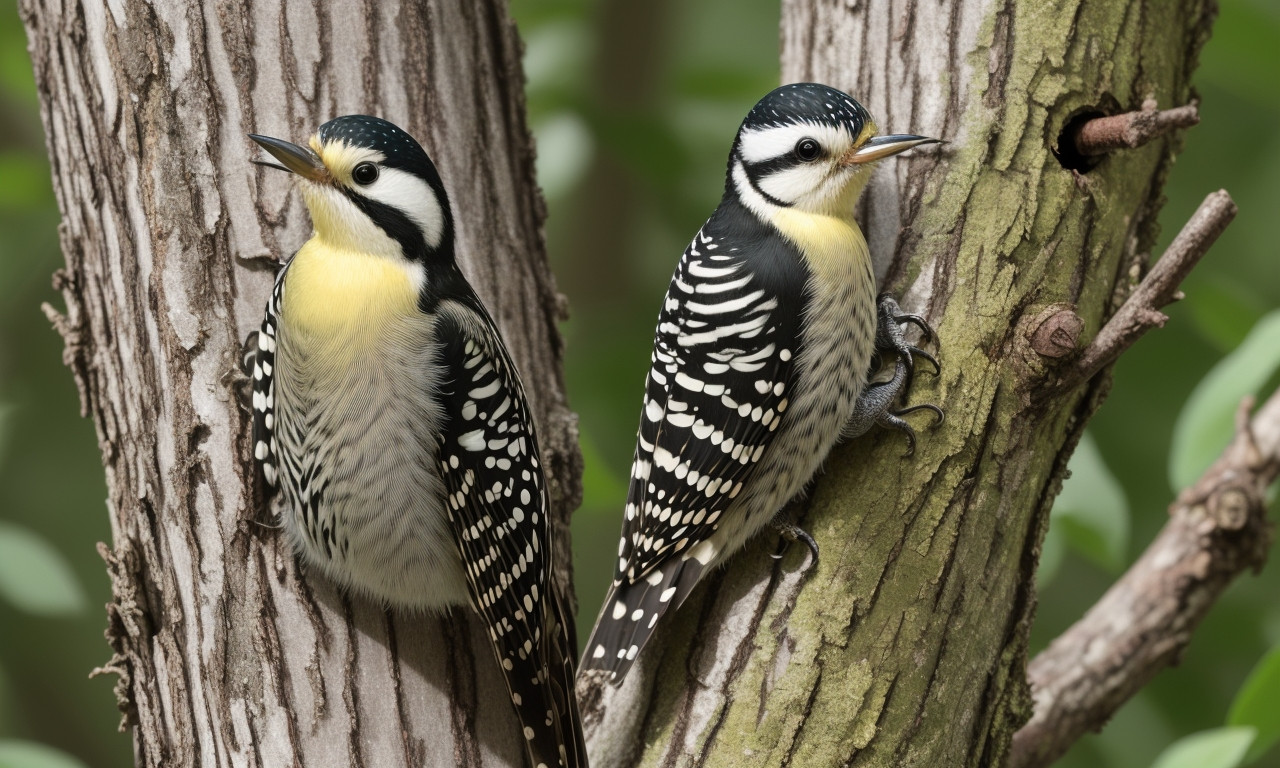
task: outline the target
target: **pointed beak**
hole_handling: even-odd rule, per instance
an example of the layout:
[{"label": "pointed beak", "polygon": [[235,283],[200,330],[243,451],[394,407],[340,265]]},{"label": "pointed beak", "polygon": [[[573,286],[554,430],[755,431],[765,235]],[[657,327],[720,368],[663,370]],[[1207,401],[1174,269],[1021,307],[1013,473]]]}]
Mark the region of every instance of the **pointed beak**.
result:
[{"label": "pointed beak", "polygon": [[248,136],[279,161],[282,165],[276,165],[272,163],[255,161],[262,165],[292,172],[311,181],[321,182],[328,179],[328,171],[319,157],[312,150],[275,138],[251,134]]},{"label": "pointed beak", "polygon": [[942,143],[939,139],[906,134],[897,134],[875,137],[867,141],[859,147],[845,154],[840,163],[847,166],[867,163],[882,159],[921,145],[933,143]]}]

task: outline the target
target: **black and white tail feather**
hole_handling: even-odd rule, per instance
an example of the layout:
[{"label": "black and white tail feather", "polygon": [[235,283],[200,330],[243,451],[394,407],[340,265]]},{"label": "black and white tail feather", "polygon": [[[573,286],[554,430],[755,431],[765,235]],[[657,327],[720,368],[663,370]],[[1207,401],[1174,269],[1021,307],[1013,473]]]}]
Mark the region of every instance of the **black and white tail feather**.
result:
[{"label": "black and white tail feather", "polygon": [[464,564],[473,607],[484,619],[522,726],[531,766],[585,766],[587,759],[574,689],[576,645],[570,633],[572,624],[551,576],[550,503],[536,438],[520,378],[493,324],[477,300],[471,308],[458,305],[440,312],[441,363],[451,374],[440,395],[449,419],[440,439],[440,468],[447,495],[446,506]]},{"label": "black and white tail feather", "polygon": [[792,394],[800,335],[798,311],[804,279],[798,260],[783,252],[776,272],[746,269],[747,259],[760,259],[760,249],[786,248],[779,240],[766,237],[764,225],[728,198],[684,251],[660,313],[643,406],[614,580],[583,656],[583,669],[604,669],[615,683],[624,677],[663,614],[680,606],[722,547],[715,534],[723,524],[738,525],[742,522],[723,518],[741,495],[773,439]]}]

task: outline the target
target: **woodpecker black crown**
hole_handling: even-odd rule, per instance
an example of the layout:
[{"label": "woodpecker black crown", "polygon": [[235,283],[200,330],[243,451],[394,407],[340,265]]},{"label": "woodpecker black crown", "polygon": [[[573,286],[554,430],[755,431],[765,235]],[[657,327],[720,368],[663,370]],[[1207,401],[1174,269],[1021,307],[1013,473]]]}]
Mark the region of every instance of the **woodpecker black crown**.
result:
[{"label": "woodpecker black crown", "polygon": [[382,164],[388,167],[402,169],[425,180],[438,192],[443,193],[443,187],[436,167],[420,144],[409,134],[390,122],[380,118],[366,115],[348,115],[333,119],[323,124],[318,131],[321,142],[343,141],[351,145],[372,149],[382,153],[386,158]]},{"label": "woodpecker black crown", "polygon": [[796,83],[780,86],[763,97],[749,112],[742,125],[742,129],[777,127],[802,122],[822,122],[846,127],[851,136],[858,136],[872,118],[866,109],[849,95],[832,87],[815,83]]}]

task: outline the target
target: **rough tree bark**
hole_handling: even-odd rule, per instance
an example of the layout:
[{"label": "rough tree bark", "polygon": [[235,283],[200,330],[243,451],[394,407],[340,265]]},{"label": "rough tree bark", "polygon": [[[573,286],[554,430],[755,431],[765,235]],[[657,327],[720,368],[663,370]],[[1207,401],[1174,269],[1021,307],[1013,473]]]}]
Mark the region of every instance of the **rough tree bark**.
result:
[{"label": "rough tree bark", "polygon": [[[376,111],[407,127],[433,151],[460,215],[463,264],[500,319],[533,395],[562,526],[578,495],[579,461],[560,376],[559,300],[546,267],[520,85],[518,44],[501,3],[452,0],[377,4],[109,3],[23,0],[60,205],[67,267],[55,278],[68,303],[65,315],[49,309],[99,436],[108,477],[114,544],[103,548],[116,592],[108,631],[122,709],[141,765],[514,765],[520,760],[514,732],[505,699],[474,622],[462,610],[443,618],[392,616],[303,576],[249,497],[247,423],[234,395],[240,339],[257,324],[275,259],[303,240],[306,220],[285,179],[249,166],[248,131],[302,137],[333,114]],[[895,163],[872,184],[862,216],[885,283],[931,317],[941,336],[942,377],[921,380],[913,397],[943,403],[950,419],[904,461],[896,437],[883,436],[838,449],[801,516],[823,545],[822,563],[807,571],[798,551],[771,564],[764,539],[698,590],[619,691],[584,687],[596,765],[999,765],[1031,707],[1024,671],[1034,569],[1049,506],[1082,425],[1106,392],[1106,374],[1091,378],[1108,350],[1078,355],[1129,293],[1145,265],[1176,137],[1090,159],[1068,156],[1060,139],[1079,115],[1186,103],[1196,55],[1212,24],[1213,0],[1155,8],[1138,0],[965,0],[848,4],[786,0],[783,17],[783,79],[828,81],[858,95],[888,128],[946,137],[948,148]]]},{"label": "rough tree bark", "polygon": [[645,653],[620,690],[580,682],[596,766],[1000,766],[1032,706],[1025,673],[1027,636],[1035,602],[1033,577],[1052,499],[1085,422],[1105,395],[1109,374],[1078,369],[1081,351],[1128,295],[1148,262],[1165,178],[1179,144],[1175,135],[1093,159],[1074,158],[1060,139],[1079,116],[1138,109],[1152,97],[1164,108],[1189,102],[1191,73],[1216,11],[1212,0],[1153,5],[1139,0],[953,0],[858,3],[783,0],[782,81],[816,80],[844,88],[866,104],[884,130],[939,136],[949,143],[938,153],[917,152],[882,169],[866,195],[862,219],[884,283],[909,309],[925,312],[940,336],[941,377],[919,376],[911,400],[939,402],[947,411],[946,425],[924,434],[914,457],[902,458],[902,437],[886,433],[837,449],[800,515],[822,548],[820,564],[806,571],[802,546],[775,563],[767,535],[700,587]]},{"label": "rough tree bark", "polygon": [[320,579],[302,577],[286,544],[255,510],[250,494],[248,420],[234,393],[241,340],[259,323],[276,261],[306,239],[306,214],[284,175],[254,167],[249,132],[303,139],[329,117],[355,112],[382,114],[420,138],[439,165],[458,217],[462,265],[499,320],[531,393],[559,518],[561,564],[568,563],[567,514],[578,503],[580,468],[574,419],[564,402],[558,332],[561,302],[547,268],[540,230],[544,212],[534,184],[531,145],[525,124],[519,42],[501,0],[422,0],[418,2],[119,2],[22,0],[21,13],[27,26],[59,204],[67,266],[54,278],[67,303],[65,314],[47,310],[66,341],[65,360],[75,374],[85,411],[95,420],[108,480],[113,543],[102,549],[114,584],[108,632],[125,724],[132,726],[137,763],[146,766],[354,766],[521,765],[521,753],[508,699],[479,626],[465,610],[443,617],[390,616],[371,603],[345,598]]}]

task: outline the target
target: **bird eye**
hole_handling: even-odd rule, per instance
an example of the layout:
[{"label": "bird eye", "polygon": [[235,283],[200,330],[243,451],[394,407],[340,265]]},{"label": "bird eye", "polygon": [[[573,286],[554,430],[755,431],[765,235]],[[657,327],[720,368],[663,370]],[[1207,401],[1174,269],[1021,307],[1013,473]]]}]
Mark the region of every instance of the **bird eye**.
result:
[{"label": "bird eye", "polygon": [[355,182],[362,185],[367,185],[372,183],[377,180],[379,173],[377,166],[369,162],[364,162],[356,166],[352,172],[352,177]]},{"label": "bird eye", "polygon": [[804,162],[810,162],[818,158],[821,153],[821,146],[817,141],[811,138],[802,138],[796,145],[794,151],[797,158]]}]

